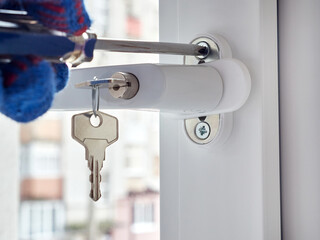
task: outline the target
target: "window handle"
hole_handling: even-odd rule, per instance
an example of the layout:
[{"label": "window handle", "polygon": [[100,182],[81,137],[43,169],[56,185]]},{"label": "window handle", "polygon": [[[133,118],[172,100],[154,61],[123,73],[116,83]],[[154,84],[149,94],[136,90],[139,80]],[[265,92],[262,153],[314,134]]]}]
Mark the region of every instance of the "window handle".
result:
[{"label": "window handle", "polygon": [[[217,45],[214,49],[219,50],[215,56],[211,56],[203,60],[199,60],[196,56],[185,57],[185,65],[159,64],[141,64],[110,66],[92,68],[76,69],[72,70],[68,86],[62,92],[58,94],[53,106],[54,109],[68,109],[72,110],[91,109],[91,91],[87,89],[96,83],[102,84],[100,90],[100,109],[144,109],[159,110],[163,112],[170,113],[184,118],[205,116],[212,114],[217,114],[236,111],[245,103],[249,95],[251,87],[251,80],[249,72],[246,66],[239,60],[232,58],[230,48],[225,40],[220,37],[215,37],[212,41],[208,40],[209,45]],[[135,91],[128,98],[125,91],[129,91],[131,86],[136,86],[136,93]],[[138,80],[138,84],[126,84],[125,81],[134,78]],[[206,40],[202,37],[192,41],[194,42]],[[123,77],[122,82],[116,82]],[[81,84],[85,88],[77,88],[76,86],[81,87]],[[119,94],[116,93],[118,88]]]}]

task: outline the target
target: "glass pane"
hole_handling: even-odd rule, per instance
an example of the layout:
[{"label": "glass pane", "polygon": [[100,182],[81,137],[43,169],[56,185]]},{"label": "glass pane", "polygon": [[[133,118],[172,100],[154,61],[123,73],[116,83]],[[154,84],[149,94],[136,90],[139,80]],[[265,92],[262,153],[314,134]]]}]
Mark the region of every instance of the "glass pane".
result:
[{"label": "glass pane", "polygon": [[[52,112],[32,123],[21,126],[20,132],[21,148],[20,195],[20,234],[20,239],[111,239],[115,240],[144,239],[159,239],[159,148],[158,114],[151,112],[145,112],[113,110],[106,112],[118,117],[120,125],[120,137],[118,141],[107,148],[104,166],[101,172],[102,177],[101,188],[102,196],[97,202],[93,202],[89,197],[90,186],[88,178],[90,173],[85,158],[85,151],[82,145],[71,138],[71,128],[70,119],[74,113],[62,113]],[[37,150],[39,143],[44,149],[32,153],[35,145]],[[137,140],[133,137],[137,132],[142,133]],[[50,164],[45,164],[49,158]],[[55,134],[51,134],[54,128]]]},{"label": "glass pane", "polygon": [[[85,2],[93,22],[92,29],[99,37],[126,40],[124,39],[154,41],[158,41],[159,37],[158,4],[158,0],[86,0]],[[145,54],[123,53],[119,53],[96,51],[93,62],[85,63],[79,66],[80,68],[94,66],[119,65],[137,63],[159,63],[159,58],[157,54]]]},{"label": "glass pane", "polygon": [[[13,124],[2,116],[0,118],[2,124],[1,135],[6,137],[6,141],[0,141],[8,147],[2,151],[1,157],[19,159],[19,202],[17,235],[20,240],[36,239],[65,240],[69,239],[84,240],[90,239],[99,240],[141,240],[160,240],[159,185],[159,118],[158,113],[154,112],[123,110],[102,110],[107,113],[116,116],[119,120],[120,133],[119,140],[106,149],[106,159],[101,173],[102,177],[101,188],[102,196],[98,202],[93,202],[89,197],[89,171],[85,157],[85,151],[83,147],[71,138],[71,116],[76,113],[51,112],[31,123],[22,125]],[[90,15],[93,21],[92,31],[97,33],[98,37],[158,41],[158,0],[87,0],[86,4]],[[93,62],[84,64],[79,67],[90,67],[123,64],[146,63],[158,63],[158,56],[150,54],[133,54],[97,52]],[[7,176],[3,171],[2,179],[9,179],[13,176]],[[20,144],[7,144],[18,140]],[[10,166],[4,163],[0,166]],[[5,203],[6,199],[0,200]]]}]

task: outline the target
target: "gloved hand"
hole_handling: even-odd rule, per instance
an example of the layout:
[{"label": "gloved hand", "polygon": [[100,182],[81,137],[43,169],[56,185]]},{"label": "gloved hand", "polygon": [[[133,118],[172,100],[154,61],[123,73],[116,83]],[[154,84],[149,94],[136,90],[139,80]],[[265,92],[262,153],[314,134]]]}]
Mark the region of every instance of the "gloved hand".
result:
[{"label": "gloved hand", "polygon": [[[36,56],[13,56],[11,63],[0,64],[0,111],[7,116],[16,121],[21,122],[28,122],[33,120],[45,113],[51,106],[53,100],[54,94],[64,88],[68,79],[68,67],[64,64],[52,64]],[[80,35],[87,30],[90,25],[90,20],[83,4],[83,0],[7,0],[9,1],[0,0],[0,7],[7,9],[23,9],[27,11],[29,15],[36,19],[44,25],[49,28],[61,31],[75,35]]]}]

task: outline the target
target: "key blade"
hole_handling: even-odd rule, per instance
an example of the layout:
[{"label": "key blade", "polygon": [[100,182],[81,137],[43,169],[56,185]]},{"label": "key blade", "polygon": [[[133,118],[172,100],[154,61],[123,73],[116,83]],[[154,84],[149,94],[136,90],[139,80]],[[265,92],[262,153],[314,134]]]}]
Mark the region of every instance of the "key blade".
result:
[{"label": "key blade", "polygon": [[98,160],[93,160],[93,174],[91,190],[90,197],[95,201],[97,201],[101,196],[100,185],[101,179],[100,170],[101,168]]},{"label": "key blade", "polygon": [[84,144],[86,148],[86,159],[88,159],[88,166],[91,172],[89,179],[91,183],[91,189],[90,194],[89,196],[93,199],[91,200],[97,201],[101,196],[100,186],[101,178],[100,172],[103,166],[103,162],[105,158],[105,150],[109,145],[109,144],[106,140],[86,139],[85,138]]},{"label": "key blade", "polygon": [[101,178],[100,171],[102,167],[102,161],[100,161],[96,159],[93,157],[91,157],[89,161],[90,161],[91,172],[92,172],[90,176],[91,188],[90,195],[89,195],[92,200],[96,201],[100,199],[101,195],[100,186]]}]

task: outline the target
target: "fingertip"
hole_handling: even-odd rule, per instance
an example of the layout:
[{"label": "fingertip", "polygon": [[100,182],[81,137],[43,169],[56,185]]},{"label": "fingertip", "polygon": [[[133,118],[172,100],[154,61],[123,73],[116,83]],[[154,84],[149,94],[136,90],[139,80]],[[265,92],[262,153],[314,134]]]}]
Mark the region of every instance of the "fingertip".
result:
[{"label": "fingertip", "polygon": [[51,106],[53,98],[55,92],[54,77],[55,75],[53,69],[49,63],[45,61],[41,61],[38,65],[35,65],[31,67],[26,71],[20,74],[16,81],[8,87],[3,89],[3,103],[1,107],[1,112],[10,118],[18,122],[24,123],[29,122],[37,118],[47,112]]},{"label": "fingertip", "polygon": [[56,76],[55,77],[55,92],[58,92],[65,88],[65,87],[67,84],[69,77],[69,71],[68,66],[64,63],[60,64],[52,64],[53,67],[55,71]]}]

